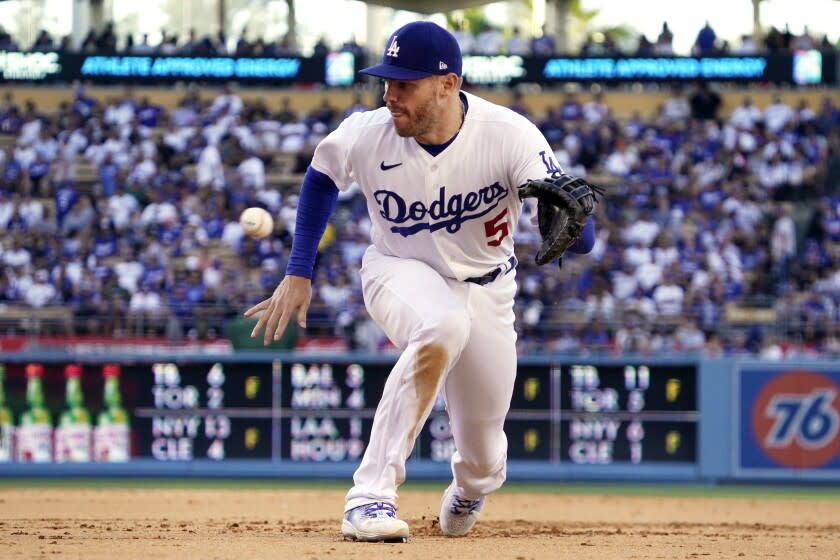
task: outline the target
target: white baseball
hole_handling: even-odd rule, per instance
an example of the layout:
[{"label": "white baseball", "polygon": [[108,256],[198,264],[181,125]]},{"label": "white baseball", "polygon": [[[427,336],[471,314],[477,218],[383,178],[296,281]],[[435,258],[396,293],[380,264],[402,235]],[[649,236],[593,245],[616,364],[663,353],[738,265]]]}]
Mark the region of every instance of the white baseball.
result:
[{"label": "white baseball", "polygon": [[239,220],[246,234],[253,238],[260,239],[269,235],[273,230],[274,225],[272,216],[264,209],[259,207],[249,207],[242,212]]}]

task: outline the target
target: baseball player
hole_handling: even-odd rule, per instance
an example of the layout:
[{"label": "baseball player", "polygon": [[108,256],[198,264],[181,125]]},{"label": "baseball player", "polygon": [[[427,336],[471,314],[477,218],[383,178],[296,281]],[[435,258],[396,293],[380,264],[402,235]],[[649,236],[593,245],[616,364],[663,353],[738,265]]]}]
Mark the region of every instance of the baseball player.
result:
[{"label": "baseball player", "polygon": [[595,201],[592,189],[584,180],[563,175],[545,139],[532,123],[512,111],[460,90],[462,61],[457,41],[449,32],[431,22],[412,22],[395,31],[387,41],[381,63],[360,72],[384,79],[384,108],[350,115],[318,145],[301,188],[294,241],[285,277],[272,296],[246,311],[246,317],[262,312],[251,337],[265,328],[264,343],[280,337],[293,316],[304,329],[312,291],[311,282],[317,247],[340,192],[357,181],[365,197],[373,224],[372,243],[364,255],[360,274],[367,311],[402,352],[387,380],[373,423],[370,441],[346,498],[342,531],[346,538],[364,541],[406,541],[409,526],[396,515],[397,488],[405,479],[405,463],[441,389],[457,449],[451,460],[453,480],[443,495],[439,524],[444,535],[463,536],[471,530],[487,496],[501,486],[506,476],[507,439],[502,427],[510,404],[516,371],[514,312],[516,264],[512,234],[526,196],[537,197],[543,243],[536,262],[555,262],[565,249],[587,253],[595,240],[591,215]]}]

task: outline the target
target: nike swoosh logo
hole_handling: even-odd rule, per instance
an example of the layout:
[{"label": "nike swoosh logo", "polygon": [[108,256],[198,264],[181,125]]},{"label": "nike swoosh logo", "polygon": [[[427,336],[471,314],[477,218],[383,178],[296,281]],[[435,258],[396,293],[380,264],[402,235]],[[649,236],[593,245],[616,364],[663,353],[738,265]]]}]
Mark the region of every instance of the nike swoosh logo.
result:
[{"label": "nike swoosh logo", "polygon": [[381,170],[386,171],[399,166],[402,165],[402,162],[396,164],[388,165],[385,164],[384,159],[380,164],[380,168]]}]

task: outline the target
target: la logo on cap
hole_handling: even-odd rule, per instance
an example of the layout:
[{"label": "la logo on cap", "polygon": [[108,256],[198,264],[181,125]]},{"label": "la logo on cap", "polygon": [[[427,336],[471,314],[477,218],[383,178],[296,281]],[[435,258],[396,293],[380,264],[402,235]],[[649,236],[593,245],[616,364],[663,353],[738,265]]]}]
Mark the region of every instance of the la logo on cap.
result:
[{"label": "la logo on cap", "polygon": [[392,40],[386,52],[386,55],[394,58],[398,57],[399,50],[400,50],[399,46],[397,42],[397,36],[395,35]]}]

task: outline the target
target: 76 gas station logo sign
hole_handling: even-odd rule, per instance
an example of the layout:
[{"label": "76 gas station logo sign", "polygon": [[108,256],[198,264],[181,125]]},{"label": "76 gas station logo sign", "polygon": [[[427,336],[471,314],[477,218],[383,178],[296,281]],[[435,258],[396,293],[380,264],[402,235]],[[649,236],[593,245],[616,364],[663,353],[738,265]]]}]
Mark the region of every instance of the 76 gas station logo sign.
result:
[{"label": "76 gas station logo sign", "polygon": [[782,466],[793,468],[815,468],[825,465],[840,454],[840,389],[831,378],[816,372],[792,371],[776,376],[760,390],[754,402],[751,413],[751,430],[757,444],[772,461]]}]

